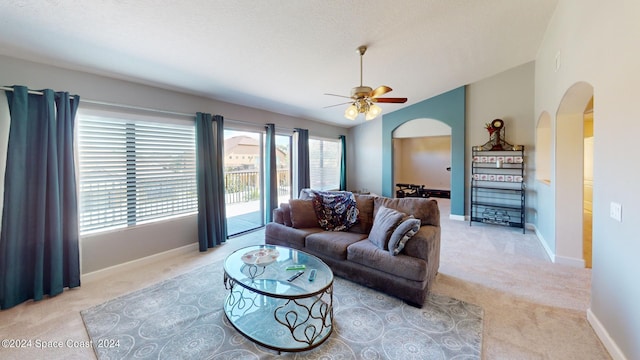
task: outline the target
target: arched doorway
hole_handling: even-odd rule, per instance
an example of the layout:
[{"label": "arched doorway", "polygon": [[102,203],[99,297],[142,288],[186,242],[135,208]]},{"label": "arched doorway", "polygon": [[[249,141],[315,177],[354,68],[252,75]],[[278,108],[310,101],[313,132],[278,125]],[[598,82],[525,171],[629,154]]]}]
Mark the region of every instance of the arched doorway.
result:
[{"label": "arched doorway", "polygon": [[392,134],[393,142],[393,183],[422,186],[420,192],[429,196],[449,198],[451,189],[451,127],[443,122],[435,119],[422,118],[407,121],[394,130]]},{"label": "arched doorway", "polygon": [[392,179],[393,163],[392,135],[395,129],[407,122],[420,118],[437,119],[451,127],[451,189],[450,196],[451,210],[450,219],[464,220],[465,210],[464,206],[465,198],[464,184],[465,174],[464,164],[465,154],[465,87],[461,87],[421,102],[390,113],[383,116],[382,127],[382,195],[392,197],[395,186]]},{"label": "arched doorway", "polygon": [[[585,147],[586,135],[590,131],[585,132],[585,114],[593,109],[588,110],[593,97],[593,87],[585,82],[579,82],[570,87],[563,97],[556,114],[555,194],[556,216],[555,226],[556,250],[556,261],[562,263],[575,266],[585,266],[584,242],[585,226],[585,182],[587,178],[585,170],[592,162]],[[592,231],[589,227],[586,231]]]}]

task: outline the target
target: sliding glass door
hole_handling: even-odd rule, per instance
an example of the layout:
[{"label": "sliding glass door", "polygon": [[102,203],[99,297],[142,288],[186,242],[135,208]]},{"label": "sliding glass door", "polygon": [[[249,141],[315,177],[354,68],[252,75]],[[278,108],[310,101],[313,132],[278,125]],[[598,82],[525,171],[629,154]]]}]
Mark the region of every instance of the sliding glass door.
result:
[{"label": "sliding glass door", "polygon": [[258,132],[229,130],[225,129],[224,134],[224,163],[227,227],[229,236],[236,235],[264,226],[264,174],[263,169],[264,149],[263,132]]}]

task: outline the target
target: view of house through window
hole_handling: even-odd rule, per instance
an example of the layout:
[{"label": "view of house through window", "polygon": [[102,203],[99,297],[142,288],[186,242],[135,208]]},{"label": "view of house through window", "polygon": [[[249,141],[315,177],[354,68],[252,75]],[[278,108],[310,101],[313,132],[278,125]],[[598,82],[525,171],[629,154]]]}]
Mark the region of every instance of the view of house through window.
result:
[{"label": "view of house through window", "polygon": [[339,189],[340,183],[340,177],[341,145],[339,140],[315,139],[309,139],[310,184],[312,189],[325,190],[335,190]]},{"label": "view of house through window", "polygon": [[[265,204],[264,177],[265,136],[264,132],[241,131],[226,129],[224,133],[224,163],[226,208],[228,235],[234,235],[258,228],[264,225]],[[291,137],[279,135],[276,138],[276,160],[278,183],[278,202],[287,202],[290,197],[291,191],[290,151],[291,147]]]},{"label": "view of house through window", "polygon": [[224,129],[224,156],[225,194],[227,225],[228,235],[231,236],[257,228],[264,225],[263,198],[263,135],[259,132],[239,131]]}]

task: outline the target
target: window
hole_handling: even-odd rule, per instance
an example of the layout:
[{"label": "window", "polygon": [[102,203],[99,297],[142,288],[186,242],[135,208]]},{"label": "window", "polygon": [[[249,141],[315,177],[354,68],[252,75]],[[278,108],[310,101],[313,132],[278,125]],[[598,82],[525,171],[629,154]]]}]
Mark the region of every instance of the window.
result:
[{"label": "window", "polygon": [[339,140],[333,140],[309,139],[310,182],[311,188],[322,190],[334,190],[339,189],[340,178],[341,145]]},{"label": "window", "polygon": [[79,117],[78,127],[80,226],[80,233],[129,226],[182,214],[197,212],[197,196],[195,170],[195,126],[150,122],[112,117],[81,115]]}]

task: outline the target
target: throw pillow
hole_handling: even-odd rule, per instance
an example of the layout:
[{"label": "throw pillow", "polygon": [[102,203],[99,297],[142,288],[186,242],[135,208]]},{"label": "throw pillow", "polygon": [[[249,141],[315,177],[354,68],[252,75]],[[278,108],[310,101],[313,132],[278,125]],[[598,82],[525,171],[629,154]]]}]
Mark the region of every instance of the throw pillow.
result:
[{"label": "throw pillow", "polygon": [[388,250],[388,243],[391,235],[400,221],[407,216],[406,214],[383,206],[379,208],[379,209],[374,218],[373,225],[368,239],[379,248],[383,250]]},{"label": "throw pillow", "polygon": [[402,221],[396,228],[391,235],[388,245],[389,252],[394,256],[399,254],[404,248],[408,240],[409,240],[419,231],[421,224],[421,220],[415,218],[411,215]]},{"label": "throw pillow", "polygon": [[292,226],[295,228],[316,228],[319,226],[314,209],[312,201],[310,200],[290,199],[289,202],[290,211]]},{"label": "throw pillow", "polygon": [[356,224],[355,223],[348,231],[363,234],[369,234],[371,230],[373,223],[374,201],[374,196],[370,195],[364,195],[354,194],[356,202],[356,206],[358,210],[358,216]]},{"label": "throw pillow", "polygon": [[346,231],[358,221],[358,215],[359,211],[356,205],[356,201],[352,192],[344,191],[312,191],[312,199],[314,208],[320,227],[328,231]]}]

